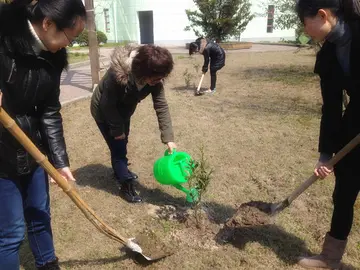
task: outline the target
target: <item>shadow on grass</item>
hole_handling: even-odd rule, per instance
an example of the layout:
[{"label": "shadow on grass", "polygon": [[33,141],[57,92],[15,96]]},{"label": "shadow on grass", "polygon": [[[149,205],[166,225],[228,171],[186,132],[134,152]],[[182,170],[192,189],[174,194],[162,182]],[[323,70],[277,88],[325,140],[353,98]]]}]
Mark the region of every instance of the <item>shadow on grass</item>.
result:
[{"label": "shadow on grass", "polygon": [[80,266],[94,266],[99,265],[103,266],[107,264],[111,264],[125,260],[129,259],[129,256],[127,255],[124,255],[120,256],[108,258],[97,259],[89,260],[83,259],[85,260],[70,260],[61,262],[58,264],[62,267],[70,268]]},{"label": "shadow on grass", "polygon": [[[102,164],[91,164],[78,169],[74,171],[74,175],[77,180],[77,185],[82,186],[86,186],[105,191],[113,195],[118,196],[119,194],[119,189],[113,174],[112,168],[107,167]],[[188,204],[185,199],[185,194],[179,191],[179,197],[175,197],[165,192],[158,188],[150,189],[141,184],[141,175],[139,175],[140,180],[136,187],[142,197],[144,202],[158,206],[171,205],[183,207],[188,207],[192,206]],[[215,202],[204,202],[204,205],[208,211],[210,221],[217,224],[222,224],[235,213],[235,209],[230,206],[219,204]]]},{"label": "shadow on grass", "polygon": [[[118,262],[131,258],[128,254],[123,254],[125,255],[108,258],[102,258],[89,260],[83,259],[85,260],[74,260],[62,261],[60,257],[59,260],[59,264],[61,267],[65,267],[66,269],[78,266],[90,266],[103,265],[110,264]],[[25,270],[37,270],[33,256],[27,240],[25,240],[21,246],[20,251],[20,257],[21,265],[24,269]]]},{"label": "shadow on grass", "polygon": [[[273,224],[271,225],[263,225],[239,228],[239,227],[234,228],[224,227],[216,236],[216,241],[220,244],[230,243],[235,247],[241,250],[245,248],[246,244],[256,242],[263,246],[272,250],[280,260],[287,264],[292,265],[296,264],[300,256],[310,256],[314,255],[308,250],[304,241],[296,236],[287,232],[282,228]],[[342,264],[340,268],[342,270],[355,270],[360,269],[348,264]]]},{"label": "shadow on grass", "polygon": [[181,91],[195,92],[196,90],[196,86],[188,86],[190,87],[184,86],[176,86],[178,87],[173,87],[171,88],[172,90]]},{"label": "shadow on grass", "polygon": [[216,236],[216,241],[220,244],[229,243],[240,249],[244,249],[247,243],[256,242],[263,246],[271,249],[276,254],[279,259],[288,264],[292,265],[297,263],[299,256],[304,256],[311,255],[304,241],[297,237],[287,232],[282,228],[275,225],[261,225],[257,226],[238,228],[229,228],[225,226]]},{"label": "shadow on grass", "polygon": [[258,80],[262,80],[279,81],[284,83],[288,85],[295,85],[307,83],[316,79],[317,75],[313,73],[313,67],[310,66],[292,65],[287,66],[283,65],[275,65],[277,66],[262,67],[250,68],[243,71],[245,76],[252,79]]},{"label": "shadow on grass", "polygon": [[[21,245],[20,249],[19,254],[21,265],[24,269],[25,270],[36,270],[34,258],[31,251],[29,244],[27,239],[25,239]],[[0,268],[1,270],[1,266]]]},{"label": "shadow on grass", "polygon": [[304,117],[316,117],[321,115],[321,105],[298,97],[276,96],[269,94],[268,99],[265,100],[263,96],[259,96],[255,95],[243,97],[239,100],[228,100],[222,101],[221,106],[230,109],[238,109],[244,111],[253,111],[257,114],[262,113],[260,114],[286,115],[292,115]]}]

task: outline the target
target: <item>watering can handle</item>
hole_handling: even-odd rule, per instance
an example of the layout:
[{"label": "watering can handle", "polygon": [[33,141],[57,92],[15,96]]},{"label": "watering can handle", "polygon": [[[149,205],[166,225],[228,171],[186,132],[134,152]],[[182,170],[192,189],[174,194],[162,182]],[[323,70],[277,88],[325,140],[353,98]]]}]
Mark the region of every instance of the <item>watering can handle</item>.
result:
[{"label": "watering can handle", "polygon": [[175,147],[172,151],[172,153],[169,153],[169,149],[166,149],[165,152],[165,156],[168,156],[174,154],[176,152],[176,148]]}]

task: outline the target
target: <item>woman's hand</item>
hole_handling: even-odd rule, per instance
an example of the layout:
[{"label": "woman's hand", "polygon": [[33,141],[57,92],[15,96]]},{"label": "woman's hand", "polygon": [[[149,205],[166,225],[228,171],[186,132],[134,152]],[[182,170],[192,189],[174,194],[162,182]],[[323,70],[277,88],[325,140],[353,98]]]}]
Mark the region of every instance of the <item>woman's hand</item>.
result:
[{"label": "woman's hand", "polygon": [[2,104],[2,92],[0,88],[0,108]]},{"label": "woman's hand", "polygon": [[126,136],[124,132],[122,135],[115,137],[115,140],[122,140],[126,138]]},{"label": "woman's hand", "polygon": [[167,145],[169,153],[172,154],[174,149],[177,148],[176,144],[173,142],[168,142]]},{"label": "woman's hand", "polygon": [[322,179],[323,179],[333,172],[333,168],[332,167],[330,168],[326,167],[324,162],[319,161],[316,165],[314,170],[314,174]]},{"label": "woman's hand", "polygon": [[[65,180],[70,181],[76,181],[74,177],[71,172],[69,167],[65,167],[63,168],[57,169],[58,171]],[[56,181],[50,176],[49,175],[49,179],[51,183],[56,183]]]}]

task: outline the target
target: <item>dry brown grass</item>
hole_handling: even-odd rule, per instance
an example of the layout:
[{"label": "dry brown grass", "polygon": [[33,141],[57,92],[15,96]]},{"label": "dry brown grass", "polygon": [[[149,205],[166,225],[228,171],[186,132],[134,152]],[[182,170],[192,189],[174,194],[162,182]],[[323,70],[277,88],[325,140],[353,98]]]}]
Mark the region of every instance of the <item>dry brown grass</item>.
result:
[{"label": "dry brown grass", "polygon": [[[176,221],[159,219],[155,212],[163,205],[185,206],[185,195],[174,188],[159,185],[152,176],[152,163],[162,155],[165,148],[160,142],[158,129],[150,98],[140,104],[133,118],[129,150],[129,155],[133,170],[140,174],[140,191],[145,200],[144,204],[132,205],[120,200],[112,174],[108,150],[89,113],[89,99],[65,106],[63,112],[68,149],[82,198],[108,223],[126,236],[134,236],[145,228],[152,230],[165,241],[179,250],[172,256],[147,268],[156,269],[302,269],[296,265],[296,258],[300,255],[319,252],[324,235],[329,227],[332,207],[331,194],[333,187],[333,178],[318,182],[276,218],[275,225],[260,226],[237,231],[236,241],[225,243],[220,239],[222,224],[235,213],[236,206],[248,201],[257,200],[273,202],[282,199],[310,175],[318,156],[317,143],[321,102],[317,78],[312,75],[314,56],[306,52],[269,52],[265,53],[228,53],[226,67],[219,72],[217,92],[214,96],[193,97],[194,88],[186,89],[183,74],[186,68],[194,73],[192,85],[197,85],[201,75],[195,71],[194,64],[203,61],[200,56],[193,58],[175,56],[176,68],[166,85],[168,100],[171,110],[178,149],[194,155],[200,145],[204,145],[208,161],[215,170],[212,182],[205,197],[207,211],[211,218],[206,229],[199,230]],[[98,233],[58,187],[51,188],[53,226],[56,248],[63,269],[139,269],[143,268],[119,252],[119,246]],[[360,267],[360,205],[358,201],[355,221],[344,262]],[[25,269],[32,269],[33,260],[24,244],[21,258]],[[210,79],[207,73],[203,87],[208,88]]]}]

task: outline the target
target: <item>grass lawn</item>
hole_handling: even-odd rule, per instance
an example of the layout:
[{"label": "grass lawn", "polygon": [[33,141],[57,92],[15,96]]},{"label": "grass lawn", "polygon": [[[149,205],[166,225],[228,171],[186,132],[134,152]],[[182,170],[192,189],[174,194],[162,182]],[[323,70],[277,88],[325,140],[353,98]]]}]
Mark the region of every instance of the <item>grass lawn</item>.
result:
[{"label": "grass lawn", "polygon": [[84,61],[89,60],[89,55],[85,53],[74,52],[70,52],[69,54],[68,52],[68,60],[70,64],[76,63]]},{"label": "grass lawn", "polygon": [[[109,151],[89,112],[89,98],[63,107],[65,133],[73,171],[77,180],[77,187],[82,197],[108,224],[127,237],[136,236],[145,229],[150,230],[165,243],[176,248],[176,254],[145,268],[162,270],[169,269],[214,269],[275,270],[301,269],[296,263],[297,256],[320,252],[324,235],[329,230],[332,208],[331,196],[334,184],[333,177],[314,184],[287,209],[276,217],[275,224],[239,229],[236,240],[225,241],[221,238],[224,222],[233,215],[240,204],[253,200],[275,202],[283,199],[311,174],[318,157],[317,149],[321,102],[318,78],[312,74],[315,57],[311,50],[301,50],[300,52],[228,53],[226,66],[218,74],[217,92],[211,96],[194,97],[193,92],[201,76],[202,57],[173,56],[176,63],[174,71],[165,85],[179,151],[186,151],[196,158],[199,156],[199,147],[204,146],[206,158],[215,171],[207,193],[204,198],[204,209],[209,217],[202,229],[197,229],[192,222],[181,222],[158,215],[167,206],[186,207],[184,194],[172,187],[160,186],[153,178],[152,167],[155,160],[163,155],[165,148],[160,142],[157,122],[150,98],[140,103],[132,121],[129,149],[129,159],[133,171],[138,173],[140,178],[139,190],[144,199],[144,203],[135,205],[124,202],[118,195],[118,190],[112,174]],[[53,230],[57,254],[63,269],[103,270],[114,269],[143,269],[119,250],[119,245],[101,234],[92,226],[59,187],[52,185],[51,189]],[[356,204],[355,219],[344,262],[360,268],[360,200]],[[32,257],[26,242],[22,247],[21,255],[22,267],[27,270],[34,269]],[[203,89],[208,89],[211,77],[207,73],[203,83]],[[184,73],[188,74],[188,85],[186,87]]]},{"label": "grass lawn", "polygon": [[[100,47],[105,48],[113,48],[119,46],[123,46],[131,42],[127,41],[126,42],[112,43],[107,43],[100,45]],[[68,47],[68,50],[73,51],[83,50],[87,50],[90,48],[87,46],[77,46],[73,47]]]}]

